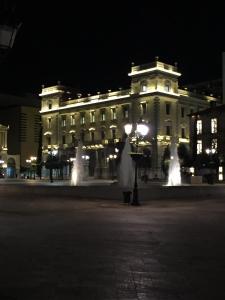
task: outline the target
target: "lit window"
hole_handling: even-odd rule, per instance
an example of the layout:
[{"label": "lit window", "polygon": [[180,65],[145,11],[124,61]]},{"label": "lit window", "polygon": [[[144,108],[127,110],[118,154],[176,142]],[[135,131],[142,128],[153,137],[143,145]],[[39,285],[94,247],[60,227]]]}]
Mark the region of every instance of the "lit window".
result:
[{"label": "lit window", "polygon": [[147,83],[145,82],[141,82],[141,92],[146,92],[147,90]]},{"label": "lit window", "polygon": [[123,109],[123,116],[125,119],[129,118],[129,108],[126,106],[124,106]]},{"label": "lit window", "polygon": [[217,139],[212,139],[211,146],[211,148],[216,150],[217,152]]},{"label": "lit window", "polygon": [[111,110],[111,114],[112,120],[116,120],[116,108],[112,108]]},{"label": "lit window", "polygon": [[201,154],[202,152],[202,140],[197,140],[197,154]]},{"label": "lit window", "polygon": [[221,166],[219,166],[219,170],[218,174],[219,174],[218,178],[220,181],[223,180],[223,167]]},{"label": "lit window", "polygon": [[62,116],[61,123],[62,127],[65,127],[66,125],[66,116]]},{"label": "lit window", "polygon": [[85,124],[85,113],[81,113],[80,118],[80,122],[81,124]]},{"label": "lit window", "polygon": [[217,118],[212,118],[211,121],[211,133],[217,133]]},{"label": "lit window", "polygon": [[202,134],[202,120],[197,120],[196,127],[197,134]]},{"label": "lit window", "polygon": [[70,118],[72,119],[70,119],[71,121],[71,125],[75,125],[75,115],[74,114],[72,115],[71,116]]},{"label": "lit window", "polygon": [[90,115],[91,123],[94,123],[95,121],[95,111],[91,111]]},{"label": "lit window", "polygon": [[169,92],[171,87],[171,83],[168,81],[166,81],[164,86],[164,90],[167,92]]},{"label": "lit window", "polygon": [[105,110],[101,110],[101,121],[105,121],[106,117]]}]

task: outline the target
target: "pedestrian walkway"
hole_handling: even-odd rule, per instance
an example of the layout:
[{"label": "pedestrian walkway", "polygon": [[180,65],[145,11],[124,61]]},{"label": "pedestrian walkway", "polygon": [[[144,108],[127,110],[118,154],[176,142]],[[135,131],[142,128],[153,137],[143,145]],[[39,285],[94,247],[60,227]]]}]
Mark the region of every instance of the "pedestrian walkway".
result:
[{"label": "pedestrian walkway", "polygon": [[[89,199],[68,199],[59,197],[57,193],[51,198],[31,192],[29,197],[24,198],[18,190],[14,197],[8,197],[8,190],[1,194],[0,201],[0,239],[1,243],[0,252],[1,261],[0,276],[0,300],[70,300],[74,299],[79,300],[200,300],[225,299],[224,279],[225,275],[225,258],[224,254],[225,242],[225,202],[221,200],[199,202],[185,201],[175,201],[149,202],[139,207],[128,206],[121,203],[101,200],[90,201]],[[11,189],[17,188],[11,185]]]}]

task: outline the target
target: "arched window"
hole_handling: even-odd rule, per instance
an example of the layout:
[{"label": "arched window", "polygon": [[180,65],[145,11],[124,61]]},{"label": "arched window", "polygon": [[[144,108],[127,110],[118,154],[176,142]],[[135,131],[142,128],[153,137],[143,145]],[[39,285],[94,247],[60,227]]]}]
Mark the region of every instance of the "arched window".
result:
[{"label": "arched window", "polygon": [[52,100],[48,101],[48,109],[52,109],[52,101],[50,101]]},{"label": "arched window", "polygon": [[46,138],[47,145],[51,145],[51,135],[47,135]]},{"label": "arched window", "polygon": [[166,92],[170,92],[171,88],[171,82],[168,80],[165,81],[164,89]]},{"label": "arched window", "polygon": [[147,90],[147,81],[143,81],[140,83],[141,91],[142,92],[146,92]]}]

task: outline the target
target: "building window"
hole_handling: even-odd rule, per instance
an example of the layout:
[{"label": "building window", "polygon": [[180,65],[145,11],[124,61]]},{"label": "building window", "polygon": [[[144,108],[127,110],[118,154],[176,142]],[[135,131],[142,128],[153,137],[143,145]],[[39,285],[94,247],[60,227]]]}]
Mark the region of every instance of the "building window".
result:
[{"label": "building window", "polygon": [[85,138],[85,133],[83,129],[81,132],[81,141],[84,142]]},{"label": "building window", "polygon": [[112,120],[116,120],[116,108],[111,108],[111,114]]},{"label": "building window", "polygon": [[166,81],[164,87],[164,91],[169,92],[170,92],[171,85],[170,81]]},{"label": "building window", "polygon": [[64,135],[62,135],[62,144],[66,144],[66,136]]},{"label": "building window", "polygon": [[171,126],[166,126],[166,135],[170,136],[171,134]]},{"label": "building window", "polygon": [[184,118],[185,110],[185,108],[183,107],[181,107],[181,117]]},{"label": "building window", "polygon": [[124,119],[128,119],[129,117],[129,107],[125,106],[123,106],[123,115]]},{"label": "building window", "polygon": [[197,135],[202,134],[202,120],[197,120],[196,127],[196,129]]},{"label": "building window", "polygon": [[145,115],[147,111],[147,104],[145,103],[141,103],[141,109],[142,115]]},{"label": "building window", "polygon": [[217,152],[217,139],[212,139],[211,146],[211,148],[216,150]]},{"label": "building window", "polygon": [[111,130],[112,135],[112,139],[116,139],[116,130],[117,129],[113,128]]},{"label": "building window", "polygon": [[91,123],[94,123],[95,121],[95,111],[91,111],[90,114],[90,119]]},{"label": "building window", "polygon": [[95,137],[94,131],[91,131],[90,134],[92,143],[93,141],[94,143],[94,135]]},{"label": "building window", "polygon": [[105,121],[106,117],[105,110],[101,110],[101,121]]},{"label": "building window", "polygon": [[202,152],[202,140],[197,140],[197,154],[201,154]]},{"label": "building window", "polygon": [[185,128],[181,128],[181,138],[185,138]]},{"label": "building window", "polygon": [[72,145],[73,144],[75,144],[75,136],[74,132],[71,136]]},{"label": "building window", "polygon": [[211,133],[217,133],[217,118],[212,118],[211,121]]},{"label": "building window", "polygon": [[75,115],[74,114],[70,116],[70,123],[71,125],[75,125]]},{"label": "building window", "polygon": [[47,141],[47,145],[51,145],[51,136],[48,136],[46,137]]},{"label": "building window", "polygon": [[85,124],[85,113],[81,113],[80,116],[80,122],[81,124]]},{"label": "building window", "polygon": [[52,119],[50,118],[48,118],[48,129],[51,129],[51,123]]},{"label": "building window", "polygon": [[193,108],[191,109],[190,110],[190,114],[193,114],[194,110]]},{"label": "building window", "polygon": [[50,100],[48,103],[48,108],[49,110],[52,109],[52,102]]},{"label": "building window", "polygon": [[62,116],[61,122],[61,126],[64,127],[66,126],[66,116]]},{"label": "building window", "polygon": [[101,130],[101,139],[104,140],[105,138],[105,131],[103,130]]},{"label": "building window", "polygon": [[146,92],[147,90],[147,82],[145,81],[143,82],[141,82],[141,92]]},{"label": "building window", "polygon": [[170,103],[166,103],[166,114],[169,115],[170,115],[171,111],[171,104]]}]

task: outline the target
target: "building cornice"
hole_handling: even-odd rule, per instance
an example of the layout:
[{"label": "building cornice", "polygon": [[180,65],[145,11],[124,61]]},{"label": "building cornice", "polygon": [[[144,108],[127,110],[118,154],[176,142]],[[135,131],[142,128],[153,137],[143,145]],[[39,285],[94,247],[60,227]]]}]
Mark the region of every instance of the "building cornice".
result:
[{"label": "building cornice", "polygon": [[62,110],[66,110],[72,108],[78,108],[93,105],[99,104],[107,102],[122,100],[128,98],[130,98],[130,94],[121,96],[117,97],[119,96],[112,96],[106,99],[93,99],[87,102],[81,102],[58,107],[50,110],[48,109],[44,110],[44,109],[40,111],[41,115],[43,113],[47,113],[56,112]]}]

